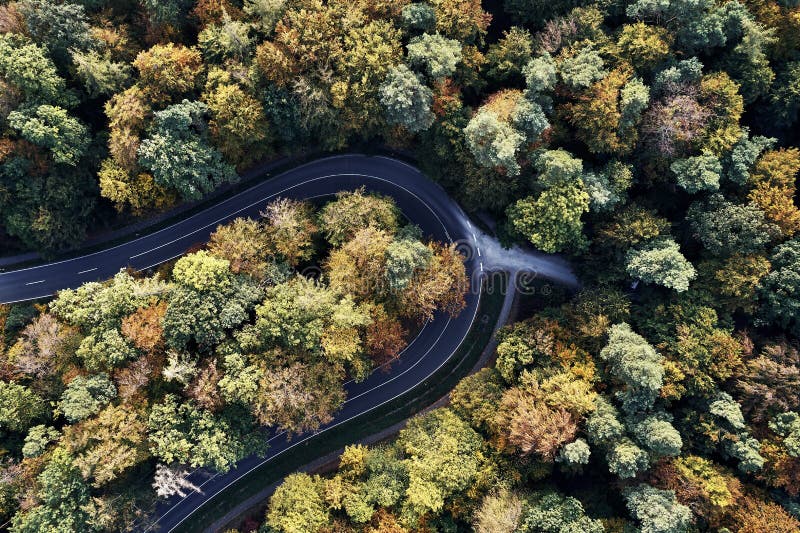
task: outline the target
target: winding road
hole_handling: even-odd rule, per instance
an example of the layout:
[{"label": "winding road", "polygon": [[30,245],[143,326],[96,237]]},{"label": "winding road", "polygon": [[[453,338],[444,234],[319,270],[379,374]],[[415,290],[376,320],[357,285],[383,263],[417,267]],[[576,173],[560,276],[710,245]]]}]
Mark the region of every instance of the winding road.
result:
[{"label": "winding road", "polygon": [[280,174],[182,221],[150,234],[92,254],[0,274],[0,302],[7,303],[50,297],[58,290],[76,287],[88,281],[107,279],[124,267],[145,270],[181,255],[193,245],[206,241],[218,225],[243,216],[256,217],[267,202],[278,197],[309,199],[363,186],[369,191],[391,196],[405,215],[422,229],[426,237],[456,244],[466,257],[465,265],[473,287],[467,295],[465,308],[455,319],[441,313],[426,325],[387,372],[376,371],[361,383],[346,383],[347,399],[333,421],[316,432],[287,439],[284,434],[272,434],[266,457],[247,457],[225,474],[197,471],[189,478],[203,490],[164,501],[158,506],[155,522],[148,529],[171,532],[208,501],[264,462],[276,459],[284,452],[330,429],[377,408],[410,390],[434,374],[456,351],[467,335],[478,312],[481,279],[485,270],[526,270],[567,285],[576,285],[577,281],[566,263],[558,257],[519,251],[508,252],[509,264],[504,264],[502,248],[472,225],[467,216],[445,191],[412,166],[392,158],[351,154],[320,159]]}]

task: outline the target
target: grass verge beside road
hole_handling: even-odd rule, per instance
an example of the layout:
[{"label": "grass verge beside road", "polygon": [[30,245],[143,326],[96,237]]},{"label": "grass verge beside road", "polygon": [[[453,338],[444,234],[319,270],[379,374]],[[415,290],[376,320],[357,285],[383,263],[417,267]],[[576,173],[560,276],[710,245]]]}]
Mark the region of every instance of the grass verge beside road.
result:
[{"label": "grass verge beside road", "polygon": [[[402,396],[311,439],[247,474],[235,484],[216,496],[183,522],[176,532],[198,532],[221,517],[236,505],[309,462],[368,436],[379,432],[418,413],[444,396],[467,374],[479,360],[484,349],[490,340],[502,308],[504,299],[504,292],[496,288],[493,292],[483,291],[481,297],[475,323],[455,354],[433,375]],[[508,287],[508,279],[506,275],[504,284]]]}]

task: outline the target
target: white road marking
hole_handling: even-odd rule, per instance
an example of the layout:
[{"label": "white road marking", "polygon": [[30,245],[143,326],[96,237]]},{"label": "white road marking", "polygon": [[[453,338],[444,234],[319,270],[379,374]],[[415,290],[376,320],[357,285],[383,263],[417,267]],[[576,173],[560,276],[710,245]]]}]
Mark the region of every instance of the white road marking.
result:
[{"label": "white road marking", "polygon": [[82,274],[94,271],[98,269],[96,266],[95,268],[87,269],[88,270],[79,271],[78,274]]},{"label": "white road marking", "polygon": [[46,280],[38,280],[40,281],[29,282],[24,285],[33,285],[41,283],[42,283]]},{"label": "white road marking", "polygon": [[477,251],[478,258],[479,257],[481,257],[481,252],[480,247],[476,247]]},{"label": "white road marking", "polygon": [[398,163],[406,167],[419,174],[421,174],[420,170],[414,166],[395,158],[384,156],[375,156],[395,163]]}]

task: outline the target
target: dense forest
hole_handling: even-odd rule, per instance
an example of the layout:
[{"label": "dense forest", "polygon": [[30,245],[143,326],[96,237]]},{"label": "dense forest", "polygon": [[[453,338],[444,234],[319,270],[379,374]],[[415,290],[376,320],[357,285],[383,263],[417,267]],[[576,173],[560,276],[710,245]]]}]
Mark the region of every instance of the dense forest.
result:
[{"label": "dense forest", "polygon": [[[0,243],[7,250],[35,249],[50,254],[74,245],[106,221],[145,216],[203,196],[259,161],[287,154],[370,145],[405,151],[469,210],[496,217],[501,238],[568,255],[582,280],[580,293],[542,301],[501,333],[494,366],[465,379],[451,394],[450,405],[412,420],[390,445],[348,448],[335,475],[292,475],[272,497],[262,529],[268,532],[541,531],[687,531],[792,532],[800,530],[800,222],[795,190],[800,160],[800,6],[796,0],[510,0],[482,3],[478,0],[86,0],[73,2],[23,1],[0,4]],[[155,491],[129,480],[155,477],[159,494],[180,490],[181,471],[199,465],[222,469],[262,445],[255,427],[265,424],[298,432],[326,421],[342,400],[341,381],[391,360],[415,323],[438,307],[458,312],[463,265],[452,248],[422,241],[386,200],[354,191],[321,208],[284,201],[266,207],[262,221],[239,221],[218,231],[208,245],[147,279],[122,272],[111,281],[64,292],[46,306],[2,307],[4,335],[0,414],[4,453],[0,489],[0,510],[14,531],[44,531],[58,523],[74,531],[121,530],[137,519]],[[324,264],[322,284],[292,274],[314,259]]]},{"label": "dense forest", "polygon": [[[187,490],[186,469],[204,467],[224,472],[245,456],[265,450],[268,430],[302,433],[328,422],[345,399],[344,379],[362,380],[376,367],[392,364],[412,331],[440,308],[456,315],[463,306],[467,281],[461,256],[453,246],[421,242],[417,227],[406,224],[391,200],[356,192],[343,192],[316,212],[311,205],[284,199],[267,204],[261,220],[239,219],[216,230],[207,246],[160,268],[154,276],[144,277],[123,271],[105,283],[94,282],[61,293],[47,305],[18,305],[1,309],[7,340],[0,384],[0,423],[4,456],[0,481],[0,512],[13,531],[121,531],[143,522],[153,500]],[[303,266],[322,264],[320,279],[311,278]]]}]

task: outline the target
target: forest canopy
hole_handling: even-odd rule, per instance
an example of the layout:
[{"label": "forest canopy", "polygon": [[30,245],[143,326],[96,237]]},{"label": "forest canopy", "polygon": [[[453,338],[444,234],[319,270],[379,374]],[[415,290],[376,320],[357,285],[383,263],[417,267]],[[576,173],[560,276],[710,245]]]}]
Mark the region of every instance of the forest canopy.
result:
[{"label": "forest canopy", "polygon": [[[260,220],[241,218],[216,229],[207,246],[159,268],[152,276],[122,271],[106,282],[94,282],[60,292],[49,304],[0,306],[4,327],[0,419],[3,453],[2,512],[14,531],[60,530],[64,523],[74,525],[74,531],[129,530],[155,499],[188,490],[187,469],[203,467],[224,473],[244,456],[265,451],[267,432],[303,433],[328,423],[346,398],[345,379],[363,380],[376,368],[389,366],[416,331],[440,309],[456,315],[463,306],[467,281],[462,257],[451,244],[422,241],[421,231],[404,219],[391,199],[357,190],[343,192],[318,209],[307,203],[280,198],[267,205]],[[349,211],[363,216],[341,218]]]},{"label": "forest canopy", "polygon": [[[403,151],[470,212],[494,219],[500,239],[563,255],[574,265],[584,290],[575,295],[536,300],[500,335],[495,364],[466,379],[452,393],[449,406],[411,421],[394,442],[373,448],[348,447],[338,471],[326,477],[292,475],[276,492],[263,519],[265,531],[631,531],[662,533],[699,530],[800,531],[800,214],[796,190],[800,159],[800,7],[796,0],[605,1],[480,0],[0,0],[0,248],[54,255],[96,233],[206,196],[259,164],[283,156],[363,147]],[[188,490],[182,476],[194,464],[223,469],[262,444],[253,431],[260,423],[297,431],[322,425],[343,400],[341,382],[393,359],[415,323],[439,309],[457,313],[462,263],[450,247],[422,240],[386,200],[350,191],[322,209],[289,201],[269,205],[260,221],[238,221],[218,230],[209,244],[151,278],[122,272],[108,282],[63,292],[46,307],[15,305],[1,310],[4,374],[0,389],[0,427],[5,438],[0,510],[16,531],[38,531],[58,522],[73,530],[123,529],[151,487],[131,492],[123,480],[155,477],[159,495]],[[437,290],[414,291],[419,275],[441,268]],[[321,262],[322,281],[296,276],[311,260]]]}]

